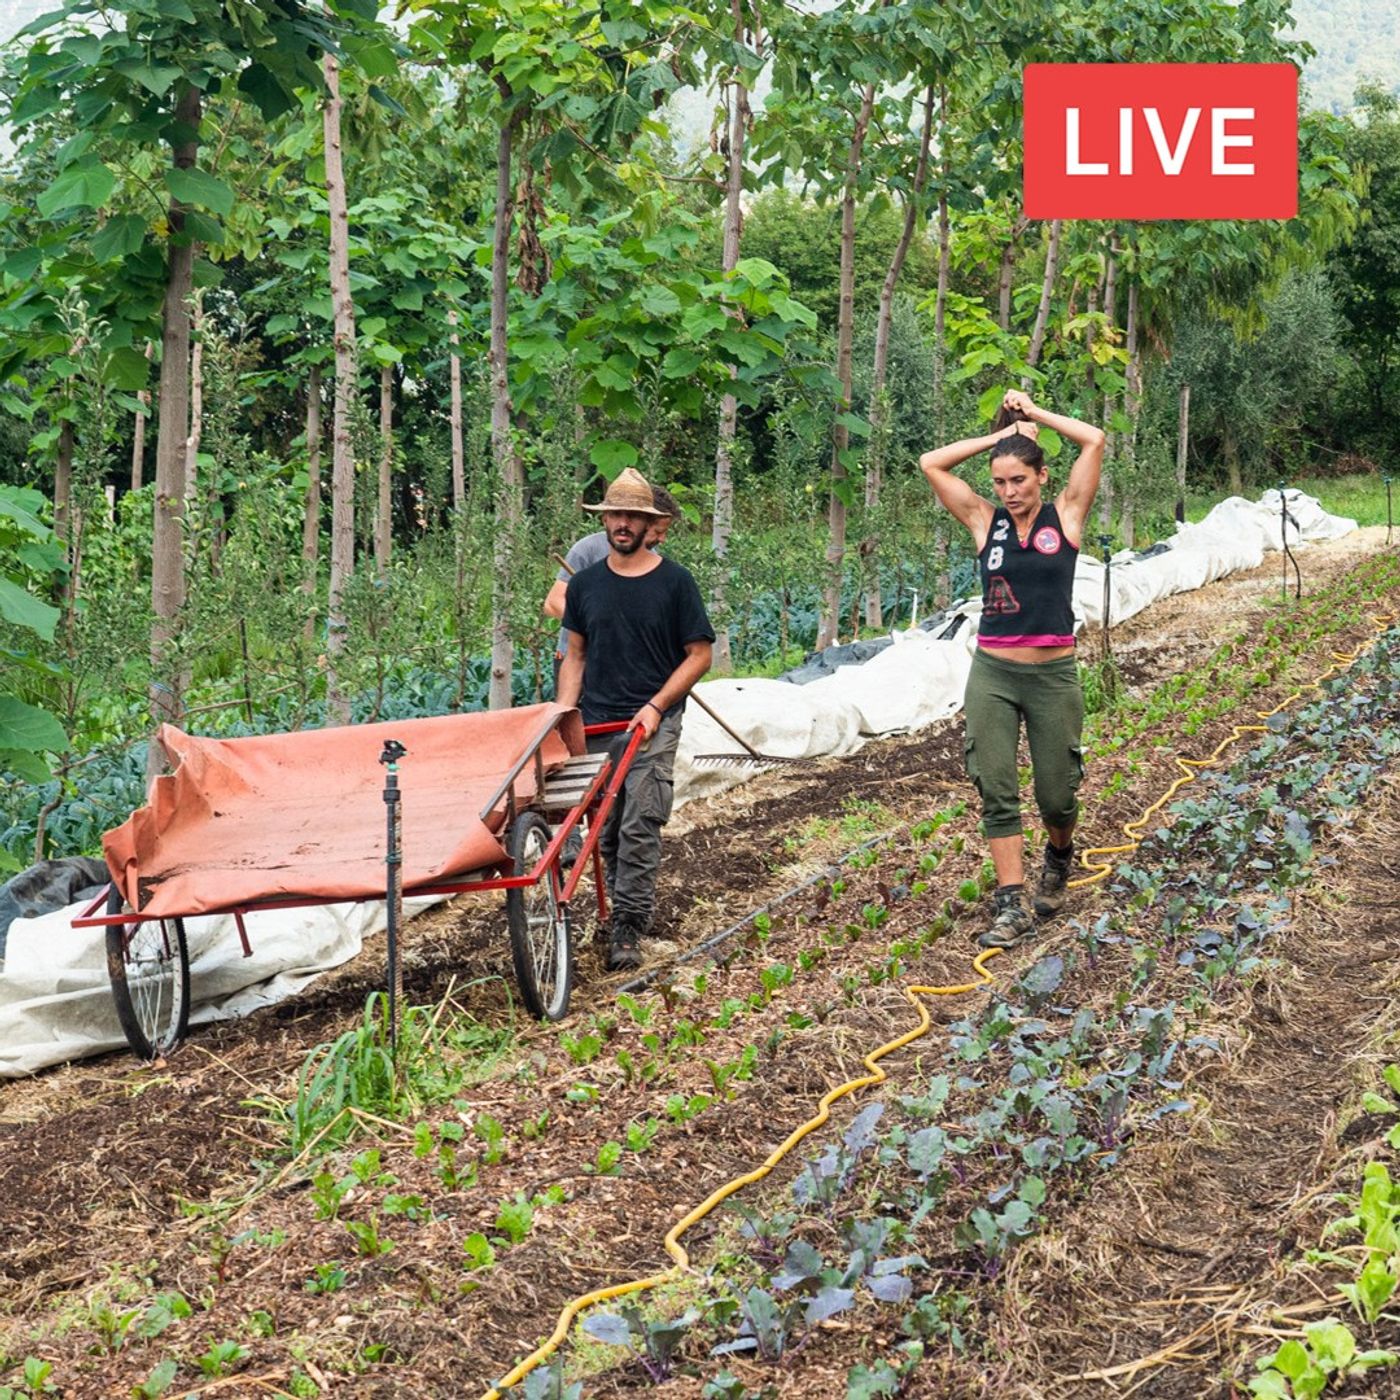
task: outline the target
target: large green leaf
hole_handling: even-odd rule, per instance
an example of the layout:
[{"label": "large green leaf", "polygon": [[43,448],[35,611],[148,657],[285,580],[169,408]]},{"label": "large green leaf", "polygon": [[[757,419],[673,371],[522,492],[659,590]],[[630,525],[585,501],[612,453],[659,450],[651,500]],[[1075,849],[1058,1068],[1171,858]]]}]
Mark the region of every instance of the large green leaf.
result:
[{"label": "large green leaf", "polygon": [[590,450],[590,460],[608,480],[612,479],[626,467],[635,467],[640,459],[637,449],[632,444],[619,440],[602,440],[594,444]]},{"label": "large green leaf", "polygon": [[100,207],[112,194],[116,181],[115,174],[100,162],[92,159],[84,159],[69,167],[37,198],[36,205],[42,215],[49,217],[60,211],[83,207],[92,208]]},{"label": "large green leaf", "polygon": [[51,714],[10,696],[0,696],[0,748],[31,752],[61,752],[67,748],[68,740],[63,728]]},{"label": "large green leaf", "polygon": [[[49,766],[38,753],[19,749],[0,749],[0,772],[11,773],[28,782],[37,785],[51,781],[53,776]],[[0,872],[11,873],[19,871],[23,864],[11,857],[7,851],[0,850]]]},{"label": "large green leaf", "polygon": [[52,640],[55,625],[60,615],[59,610],[37,598],[9,579],[0,575],[0,617],[13,624],[33,631],[45,640]]},{"label": "large green leaf", "polygon": [[139,249],[147,235],[147,223],[137,215],[118,215],[107,220],[92,239],[91,248],[94,259],[101,263],[127,255]]},{"label": "large green leaf", "polygon": [[165,183],[176,199],[187,205],[196,205],[210,210],[222,217],[227,217],[233,209],[234,194],[231,188],[215,175],[198,167],[186,168],[171,167],[165,171]]},{"label": "large green leaf", "polygon": [[239,77],[237,85],[240,91],[251,97],[265,120],[271,121],[296,107],[296,99],[286,88],[274,72],[262,63],[254,62],[244,69]]},{"label": "large green leaf", "polygon": [[111,387],[119,390],[131,392],[145,388],[149,378],[150,364],[145,355],[128,346],[116,348],[107,358],[104,367],[104,378]]}]

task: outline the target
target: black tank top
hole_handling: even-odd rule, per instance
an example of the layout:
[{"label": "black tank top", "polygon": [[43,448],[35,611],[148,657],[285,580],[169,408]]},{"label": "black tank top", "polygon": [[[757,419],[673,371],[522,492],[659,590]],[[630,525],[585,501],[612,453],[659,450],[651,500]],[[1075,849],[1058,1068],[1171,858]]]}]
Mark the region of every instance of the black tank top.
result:
[{"label": "black tank top", "polygon": [[983,607],[978,636],[979,646],[989,648],[1024,646],[1053,647],[1073,645],[1072,584],[1079,550],[1066,540],[1055,506],[1046,502],[1037,514],[1024,546],[1020,544],[1011,515],[1003,506],[995,510],[988,536],[978,558],[983,594]]}]

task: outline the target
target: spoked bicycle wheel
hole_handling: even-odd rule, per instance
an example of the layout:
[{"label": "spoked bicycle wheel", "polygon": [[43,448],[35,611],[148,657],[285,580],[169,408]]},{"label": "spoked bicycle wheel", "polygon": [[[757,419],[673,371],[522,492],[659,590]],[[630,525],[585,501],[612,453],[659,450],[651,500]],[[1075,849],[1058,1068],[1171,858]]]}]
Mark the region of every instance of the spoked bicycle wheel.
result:
[{"label": "spoked bicycle wheel", "polygon": [[[557,871],[547,869],[535,884],[507,891],[506,906],[514,967],[524,1003],[533,1016],[555,1021],[568,1014],[573,968],[568,909],[558,902]],[[508,846],[516,876],[532,871],[551,840],[550,826],[538,812],[521,813],[511,829]]]},{"label": "spoked bicycle wheel", "polygon": [[[185,931],[182,919],[173,918],[106,926],[106,942],[108,969],[118,1018],[132,1050],[140,1058],[150,1062],[170,1054],[184,1038],[188,1028],[190,1001],[190,969]],[[114,885],[108,896],[107,914],[122,913],[123,901]]]}]

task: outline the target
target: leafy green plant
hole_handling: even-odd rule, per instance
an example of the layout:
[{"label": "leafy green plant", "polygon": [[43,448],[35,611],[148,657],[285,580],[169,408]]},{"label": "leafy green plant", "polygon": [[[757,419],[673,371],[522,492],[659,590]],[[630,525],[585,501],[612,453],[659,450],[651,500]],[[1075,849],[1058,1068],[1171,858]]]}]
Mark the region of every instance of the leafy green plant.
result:
[{"label": "leafy green plant", "polygon": [[600,1146],[594,1162],[585,1166],[584,1171],[598,1175],[616,1175],[622,1153],[622,1145],[614,1141],[607,1141]]},{"label": "leafy green plant", "polygon": [[519,1245],[528,1235],[533,1227],[534,1215],[534,1206],[523,1192],[517,1192],[513,1199],[501,1202],[495,1221],[496,1228],[501,1231],[506,1242],[513,1246]]},{"label": "leafy green plant", "polygon": [[176,1322],[191,1317],[192,1311],[190,1303],[179,1293],[157,1294],[148,1305],[137,1328],[137,1334],[146,1340],[152,1340]]},{"label": "leafy green plant", "polygon": [[679,1094],[670,1095],[666,1102],[665,1111],[673,1123],[680,1126],[692,1120],[712,1104],[713,1100],[711,1096],[703,1093],[699,1093],[689,1097]]},{"label": "leafy green plant", "polygon": [[590,1063],[598,1057],[604,1047],[605,1042],[602,1036],[594,1032],[586,1031],[576,1035],[561,1031],[560,1038],[561,1046],[574,1064],[581,1067]]},{"label": "leafy green plant", "polygon": [[451,1098],[461,1085],[462,1073],[446,1064],[430,1008],[410,1007],[401,1011],[396,1045],[390,1039],[387,994],[377,991],[368,997],[360,1025],[312,1051],[298,1076],[296,1095],[289,1106],[275,1106],[273,1114],[286,1124],[291,1151],[300,1153],[314,1141],[330,1147],[359,1131],[360,1122],[351,1110],[357,1109],[398,1122],[414,1114],[427,1104]]},{"label": "leafy green plant", "polygon": [[231,1339],[211,1343],[207,1350],[196,1359],[203,1374],[212,1378],[222,1377],[228,1374],[249,1355],[249,1349]]},{"label": "leafy green plant", "polygon": [[465,1256],[463,1267],[470,1272],[492,1267],[496,1261],[496,1252],[487,1237],[480,1232],[471,1232],[462,1243]]},{"label": "leafy green plant", "polygon": [[627,1125],[625,1136],[627,1149],[635,1153],[644,1153],[650,1149],[661,1126],[660,1121],[652,1116],[641,1122],[632,1122]]},{"label": "leafy green plant", "polygon": [[1377,1367],[1395,1365],[1400,1359],[1396,1353],[1383,1350],[1358,1351],[1354,1334],[1334,1317],[1308,1324],[1305,1328],[1305,1340],[1288,1339],[1270,1356],[1256,1363],[1260,1374],[1249,1382],[1249,1392],[1262,1400],[1309,1400],[1321,1394],[1333,1382],[1354,1379]]},{"label": "leafy green plant", "polygon": [[156,1400],[170,1389],[178,1373],[178,1363],[173,1359],[167,1358],[156,1365],[144,1381],[134,1384],[131,1391],[133,1400]]},{"label": "leafy green plant", "polygon": [[652,1383],[661,1384],[672,1377],[677,1352],[686,1334],[702,1317],[698,1308],[690,1308],[678,1318],[648,1321],[637,1307],[624,1306],[619,1313],[594,1313],[583,1324],[584,1331],[599,1341],[632,1350]]},{"label": "leafy green plant", "polygon": [[315,1264],[311,1277],[304,1284],[305,1291],[315,1294],[328,1294],[336,1292],[344,1287],[348,1279],[347,1271],[339,1263]]},{"label": "leafy green plant", "polygon": [[391,1251],[395,1246],[392,1240],[380,1235],[378,1215],[372,1214],[367,1221],[349,1220],[342,1222],[356,1244],[356,1249],[359,1254],[368,1258],[378,1257]]}]

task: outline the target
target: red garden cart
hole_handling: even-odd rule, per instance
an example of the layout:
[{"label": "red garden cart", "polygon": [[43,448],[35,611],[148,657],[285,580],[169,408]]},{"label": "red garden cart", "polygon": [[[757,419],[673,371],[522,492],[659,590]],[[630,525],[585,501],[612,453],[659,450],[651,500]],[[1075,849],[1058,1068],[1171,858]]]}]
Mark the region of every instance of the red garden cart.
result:
[{"label": "red garden cart", "polygon": [[[511,711],[466,714],[223,740],[198,738],[165,725],[159,735],[175,771],[153,782],[148,804],[103,838],[112,885],[73,921],[74,927],[105,926],[108,969],[120,1023],[135,1054],[149,1060],[168,1054],[186,1034],[190,1010],[190,963],[184,920],[197,915],[231,915],[247,957],[253,951],[246,921],[260,911],[384,898],[394,879],[405,897],[503,891],[516,979],[529,1012],[550,1021],[567,1015],[573,979],[572,910],[582,877],[591,865],[600,921],[608,916],[598,837],[644,736],[620,723],[585,727],[576,710],[546,703]],[[402,853],[386,848],[377,757],[386,744],[406,756],[402,794]],[[565,864],[566,841],[577,831],[583,843],[575,860]],[[589,737],[617,735],[604,752],[587,752]]]}]

